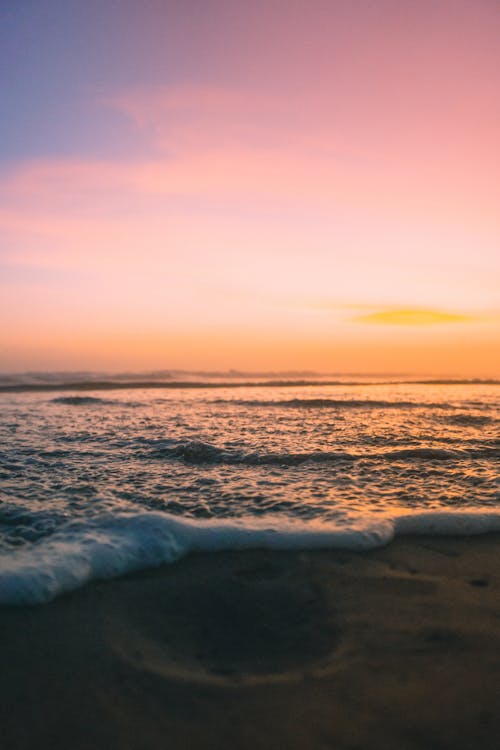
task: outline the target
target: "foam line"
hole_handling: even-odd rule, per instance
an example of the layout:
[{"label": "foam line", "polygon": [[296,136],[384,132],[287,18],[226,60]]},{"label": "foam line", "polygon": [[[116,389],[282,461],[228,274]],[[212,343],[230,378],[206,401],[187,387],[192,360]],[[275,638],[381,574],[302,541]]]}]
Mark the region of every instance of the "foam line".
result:
[{"label": "foam line", "polygon": [[434,535],[471,535],[500,531],[500,512],[473,510],[465,512],[429,511],[390,517],[368,516],[349,525],[342,523],[297,522],[274,516],[262,519],[206,520],[192,520],[157,512],[98,517],[84,523],[73,523],[36,543],[0,557],[0,605],[33,605],[47,602],[61,594],[78,588],[91,580],[111,578],[135,571],[173,562],[192,552],[261,548],[283,550],[325,548],[360,550],[372,549],[389,543],[395,535],[419,534]]}]

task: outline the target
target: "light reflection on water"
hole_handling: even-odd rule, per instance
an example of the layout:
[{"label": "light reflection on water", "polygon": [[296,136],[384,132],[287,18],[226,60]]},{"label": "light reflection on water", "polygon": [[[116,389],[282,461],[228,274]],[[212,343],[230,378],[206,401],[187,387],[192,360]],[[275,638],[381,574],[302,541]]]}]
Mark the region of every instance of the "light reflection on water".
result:
[{"label": "light reflection on water", "polygon": [[319,386],[193,390],[136,390],[1,394],[0,452],[0,545],[11,546],[41,538],[71,520],[119,510],[158,509],[181,515],[202,518],[278,513],[293,517],[343,521],[364,513],[395,509],[485,506],[500,506],[499,488],[495,478],[499,452],[498,385],[384,385],[369,386]]}]

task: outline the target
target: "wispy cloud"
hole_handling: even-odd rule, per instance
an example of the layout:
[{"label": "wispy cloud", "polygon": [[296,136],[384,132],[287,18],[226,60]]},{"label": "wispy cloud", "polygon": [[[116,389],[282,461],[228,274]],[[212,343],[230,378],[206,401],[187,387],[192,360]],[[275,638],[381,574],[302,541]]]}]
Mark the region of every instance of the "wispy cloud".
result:
[{"label": "wispy cloud", "polygon": [[424,326],[449,324],[472,323],[483,321],[485,317],[473,314],[455,313],[433,309],[411,308],[392,309],[380,310],[361,315],[356,316],[350,319],[351,322],[366,324],[397,326]]}]

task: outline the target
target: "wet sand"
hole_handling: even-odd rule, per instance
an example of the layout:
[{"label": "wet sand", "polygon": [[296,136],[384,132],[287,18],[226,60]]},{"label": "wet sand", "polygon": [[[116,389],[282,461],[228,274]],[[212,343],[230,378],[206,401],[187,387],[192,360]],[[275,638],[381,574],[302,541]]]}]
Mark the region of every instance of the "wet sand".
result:
[{"label": "wet sand", "polygon": [[400,538],[385,548],[364,554],[339,551],[283,552],[256,551],[194,555],[177,564],[117,580],[98,582],[41,607],[0,609],[1,668],[0,675],[0,747],[4,750],[122,750],[260,748],[273,749],[408,750],[496,750],[500,745],[500,534],[464,539],[428,537]]}]

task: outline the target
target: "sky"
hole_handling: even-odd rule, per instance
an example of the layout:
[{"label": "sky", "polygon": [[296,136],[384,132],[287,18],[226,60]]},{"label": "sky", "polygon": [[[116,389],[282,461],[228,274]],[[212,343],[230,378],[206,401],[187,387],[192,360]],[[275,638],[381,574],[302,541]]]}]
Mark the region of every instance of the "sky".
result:
[{"label": "sky", "polygon": [[476,377],[500,377],[500,2],[494,0],[118,0],[0,0],[0,371],[177,369],[308,370],[366,373],[389,372]]}]

